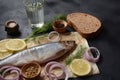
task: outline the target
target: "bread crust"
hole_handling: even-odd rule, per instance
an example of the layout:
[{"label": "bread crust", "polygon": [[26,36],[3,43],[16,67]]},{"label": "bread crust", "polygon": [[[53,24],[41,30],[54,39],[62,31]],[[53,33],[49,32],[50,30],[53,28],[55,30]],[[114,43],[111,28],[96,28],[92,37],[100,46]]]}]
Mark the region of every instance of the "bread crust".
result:
[{"label": "bread crust", "polygon": [[101,29],[101,21],[97,18],[89,14],[83,13],[72,13],[67,15],[67,19],[68,25],[72,26],[76,31],[80,33],[83,37],[88,38],[96,36],[100,31]]}]

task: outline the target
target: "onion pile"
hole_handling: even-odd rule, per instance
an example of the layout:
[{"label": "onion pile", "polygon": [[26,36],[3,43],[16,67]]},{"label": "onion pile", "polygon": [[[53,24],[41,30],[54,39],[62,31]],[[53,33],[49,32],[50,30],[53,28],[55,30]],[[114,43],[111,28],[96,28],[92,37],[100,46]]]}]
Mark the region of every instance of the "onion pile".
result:
[{"label": "onion pile", "polygon": [[[20,80],[21,74],[21,70],[19,68],[12,66],[4,66],[0,68],[0,74],[1,72],[0,79],[1,80]],[[16,77],[15,77],[11,79],[7,79],[6,76],[7,75],[13,74],[11,73],[16,73]]]},{"label": "onion pile", "polygon": [[[65,78],[65,80],[68,80],[69,76],[69,72],[67,68],[63,65],[57,62],[53,61],[48,63],[47,63],[44,68],[45,78],[49,78],[49,80],[56,80]],[[56,74],[51,71],[57,68],[62,70],[62,73],[58,75],[54,75]]]}]

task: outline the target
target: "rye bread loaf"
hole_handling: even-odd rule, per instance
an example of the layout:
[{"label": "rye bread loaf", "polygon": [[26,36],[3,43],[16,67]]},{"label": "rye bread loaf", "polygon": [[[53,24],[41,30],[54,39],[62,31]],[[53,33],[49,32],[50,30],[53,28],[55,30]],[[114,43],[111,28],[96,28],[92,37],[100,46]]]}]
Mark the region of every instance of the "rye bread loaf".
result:
[{"label": "rye bread loaf", "polygon": [[83,13],[70,13],[72,14],[68,14],[67,17],[67,21],[70,26],[71,26],[84,37],[87,38],[89,38],[97,35],[101,28],[101,24],[100,20],[93,16],[89,14]]}]

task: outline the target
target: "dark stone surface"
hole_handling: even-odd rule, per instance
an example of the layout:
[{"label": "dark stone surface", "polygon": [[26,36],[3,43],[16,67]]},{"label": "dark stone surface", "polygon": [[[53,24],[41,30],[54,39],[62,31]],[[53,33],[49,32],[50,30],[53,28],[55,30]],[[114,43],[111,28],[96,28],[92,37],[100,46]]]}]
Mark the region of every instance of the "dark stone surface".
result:
[{"label": "dark stone surface", "polygon": [[[119,3],[120,5],[120,0],[45,0],[45,19],[46,23],[48,21],[54,16],[61,13],[66,14],[74,12],[83,12],[91,14],[97,17],[101,20],[103,28],[104,28],[102,32],[97,38],[91,39],[88,40],[90,46],[94,46],[98,48],[100,50],[101,54],[101,61],[97,63],[100,70],[101,74],[84,78],[69,79],[72,80],[120,80],[120,58],[120,48],[119,50],[120,42],[120,36],[119,38],[120,30],[120,8]],[[4,25],[3,24],[8,20],[15,20],[20,26],[21,36],[18,37],[23,38],[24,38],[30,34],[31,33],[31,29],[29,25],[28,26],[28,21],[22,1],[23,0],[0,0],[0,39],[3,39],[11,37],[9,35],[8,37],[4,29]]]}]

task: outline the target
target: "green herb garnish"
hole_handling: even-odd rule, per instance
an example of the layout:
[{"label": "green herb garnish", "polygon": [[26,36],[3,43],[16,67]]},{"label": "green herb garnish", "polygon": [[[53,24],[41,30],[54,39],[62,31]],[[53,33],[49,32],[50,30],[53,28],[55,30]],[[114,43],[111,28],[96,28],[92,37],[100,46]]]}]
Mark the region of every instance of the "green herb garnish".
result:
[{"label": "green herb garnish", "polygon": [[65,61],[66,65],[69,65],[72,61],[74,59],[78,58],[82,58],[83,55],[86,49],[86,48],[80,45],[81,46],[76,47],[78,48],[76,53],[75,54],[68,57]]},{"label": "green herb garnish", "polygon": [[43,28],[37,28],[37,27],[33,29],[32,33],[24,40],[26,41],[30,39],[28,38],[33,38],[40,34],[43,34],[49,32],[53,30],[52,25],[55,20],[60,20],[58,19],[65,20],[66,20],[66,15],[60,14],[59,14],[52,19],[52,20],[47,23],[46,23],[41,27]]},{"label": "green herb garnish", "polygon": [[53,30],[52,25],[52,24],[54,21],[59,19],[66,20],[66,15],[60,14],[56,16],[52,19],[52,20],[42,26],[42,28],[34,28],[32,34],[29,36],[32,36],[37,35],[41,33],[45,33]]},{"label": "green herb garnish", "polygon": [[33,41],[36,43],[40,43],[40,40],[43,39],[49,35],[47,34],[45,34],[40,36],[34,37],[30,37],[25,39],[26,42]]}]

